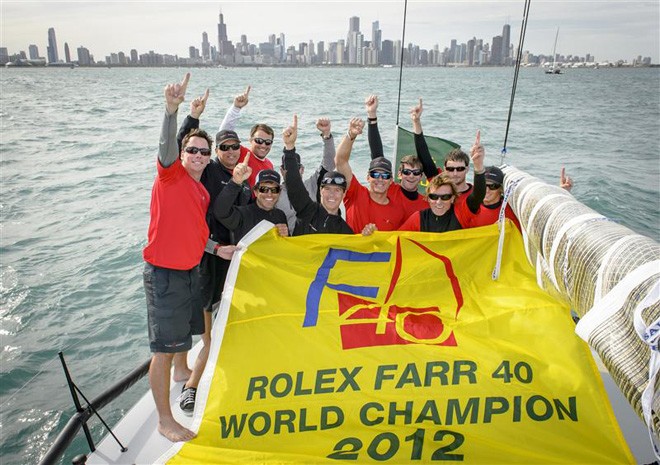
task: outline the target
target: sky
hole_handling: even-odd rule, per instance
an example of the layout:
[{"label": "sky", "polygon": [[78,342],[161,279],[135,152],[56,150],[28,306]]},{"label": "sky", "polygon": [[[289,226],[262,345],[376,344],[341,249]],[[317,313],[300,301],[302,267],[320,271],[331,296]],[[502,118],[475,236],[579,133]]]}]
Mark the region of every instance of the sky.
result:
[{"label": "sky", "polygon": [[[122,51],[127,54],[134,48],[140,53],[152,51],[187,57],[191,44],[201,49],[201,32],[208,32],[210,43],[217,44],[218,13],[223,12],[229,39],[237,43],[244,33],[250,43],[266,42],[270,34],[285,33],[287,46],[311,40],[329,42],[346,38],[350,16],[358,16],[365,40],[371,40],[371,23],[379,20],[383,39],[401,40],[404,0],[390,1],[255,1],[249,0],[214,2],[106,1],[0,1],[0,46],[7,47],[10,54],[27,51],[30,44],[37,44],[41,56],[46,56],[48,27],[55,27],[60,58],[66,41],[75,60],[75,49],[80,46],[87,47],[98,62],[111,53]],[[650,56],[653,63],[660,63],[660,0],[643,1],[623,0],[585,1],[532,0],[524,48],[535,54],[551,54],[556,31],[560,29],[557,54],[585,56],[588,52],[598,61],[632,60],[638,56]],[[500,35],[506,21],[511,25],[511,42],[517,46],[525,0],[455,1],[442,0],[408,1],[405,43],[412,42],[428,50],[438,43],[441,51],[454,38],[461,44],[475,37],[491,44],[493,36]]]}]

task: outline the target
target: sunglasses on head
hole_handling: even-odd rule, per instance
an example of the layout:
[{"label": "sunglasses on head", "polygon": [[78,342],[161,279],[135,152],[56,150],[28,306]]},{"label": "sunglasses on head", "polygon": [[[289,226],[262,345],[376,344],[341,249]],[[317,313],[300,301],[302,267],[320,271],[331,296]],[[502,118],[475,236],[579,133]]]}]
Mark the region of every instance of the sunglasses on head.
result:
[{"label": "sunglasses on head", "polygon": [[419,176],[421,175],[423,171],[420,169],[411,169],[403,168],[401,171],[403,175],[410,175]]},{"label": "sunglasses on head", "polygon": [[269,187],[267,186],[260,186],[259,185],[258,190],[260,193],[279,193],[280,191],[280,186]]},{"label": "sunglasses on head", "polygon": [[258,144],[260,145],[265,144],[265,145],[270,146],[273,142],[273,140],[272,139],[254,138],[253,137],[253,141]]},{"label": "sunglasses on head", "polygon": [[236,142],[238,143],[230,144],[222,144],[217,147],[222,151],[234,150],[238,150],[240,147],[240,143]]},{"label": "sunglasses on head", "polygon": [[345,187],[346,183],[346,182],[345,178],[336,176],[338,177],[324,178],[321,183],[322,186],[331,185],[337,185],[341,187]]},{"label": "sunglasses on head", "polygon": [[496,190],[500,188],[501,186],[501,184],[495,183],[488,183],[487,182],[486,187],[491,190]]},{"label": "sunglasses on head", "polygon": [[456,171],[461,172],[465,171],[468,168],[464,166],[452,167],[445,166],[445,170],[452,172]]},{"label": "sunglasses on head", "polygon": [[450,200],[453,196],[453,194],[443,194],[429,193],[428,196],[429,200],[439,200],[446,201]]},{"label": "sunglasses on head", "polygon": [[189,146],[184,149],[185,152],[193,155],[199,153],[204,156],[210,156],[211,154],[211,150],[207,148],[200,148],[192,146]]},{"label": "sunglasses on head", "polygon": [[387,172],[374,171],[370,171],[372,172],[369,172],[369,176],[375,179],[380,179],[387,180],[391,178],[392,174]]}]

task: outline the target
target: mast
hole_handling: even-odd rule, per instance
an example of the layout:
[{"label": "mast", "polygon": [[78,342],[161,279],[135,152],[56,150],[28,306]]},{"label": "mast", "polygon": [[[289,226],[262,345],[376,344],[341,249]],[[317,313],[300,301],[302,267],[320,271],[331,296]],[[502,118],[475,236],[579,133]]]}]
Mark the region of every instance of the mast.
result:
[{"label": "mast", "polygon": [[551,69],[554,70],[555,68],[556,53],[556,49],[558,38],[559,28],[557,28],[556,35],[553,48],[553,52],[552,56],[553,60]]}]

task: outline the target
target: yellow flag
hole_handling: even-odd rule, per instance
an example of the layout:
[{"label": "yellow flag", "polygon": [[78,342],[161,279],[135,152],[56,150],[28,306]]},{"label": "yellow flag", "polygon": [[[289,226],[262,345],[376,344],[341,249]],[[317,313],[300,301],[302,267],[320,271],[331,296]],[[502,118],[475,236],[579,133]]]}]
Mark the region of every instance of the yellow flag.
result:
[{"label": "yellow flag", "polygon": [[194,427],[199,427],[198,438],[170,451],[168,464],[276,463],[307,464],[343,462],[376,463],[434,463],[446,461],[469,463],[635,463],[615,419],[588,346],[576,336],[568,308],[537,287],[535,274],[525,258],[520,233],[508,222],[500,278],[494,282],[491,277],[497,254],[498,225],[446,233],[376,233],[373,237],[326,235],[280,238],[273,229],[255,240],[232,264],[219,317],[214,327],[211,357],[198,393]]}]

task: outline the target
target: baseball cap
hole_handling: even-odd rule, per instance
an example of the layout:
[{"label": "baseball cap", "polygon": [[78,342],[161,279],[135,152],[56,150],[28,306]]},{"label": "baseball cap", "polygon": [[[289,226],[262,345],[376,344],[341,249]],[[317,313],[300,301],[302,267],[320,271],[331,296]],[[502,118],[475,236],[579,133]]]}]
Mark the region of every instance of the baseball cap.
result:
[{"label": "baseball cap", "polygon": [[502,185],[504,182],[504,173],[497,167],[493,166],[489,166],[485,168],[485,177],[487,181],[490,181]]},{"label": "baseball cap", "polygon": [[255,181],[255,185],[258,185],[263,182],[276,182],[279,186],[281,178],[279,174],[275,171],[270,169],[265,169],[267,170],[262,170],[258,173]]},{"label": "baseball cap", "polygon": [[377,157],[371,161],[369,167],[369,171],[376,170],[382,170],[386,172],[392,173],[392,166],[391,162],[387,159],[383,157]]},{"label": "baseball cap", "polygon": [[340,187],[346,191],[347,186],[347,182],[345,176],[341,173],[337,171],[326,172],[321,182],[321,186],[332,185],[336,185]]},{"label": "baseball cap", "polygon": [[240,139],[235,131],[231,130],[220,130],[216,135],[216,145],[219,145],[229,140],[236,140],[237,142],[241,142]]}]

